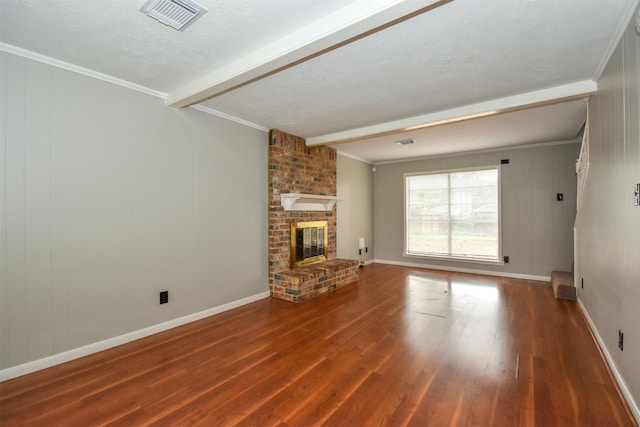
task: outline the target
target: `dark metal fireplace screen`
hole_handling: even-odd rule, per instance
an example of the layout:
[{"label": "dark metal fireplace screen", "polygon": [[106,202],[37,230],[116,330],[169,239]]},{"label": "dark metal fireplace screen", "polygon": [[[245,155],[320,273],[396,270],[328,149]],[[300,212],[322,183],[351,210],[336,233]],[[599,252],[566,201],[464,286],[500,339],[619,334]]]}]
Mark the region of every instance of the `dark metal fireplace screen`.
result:
[{"label": "dark metal fireplace screen", "polygon": [[314,221],[312,222],[301,222],[291,223],[291,268],[299,267],[325,261],[327,260],[328,236],[327,229],[328,231],[328,221]]}]

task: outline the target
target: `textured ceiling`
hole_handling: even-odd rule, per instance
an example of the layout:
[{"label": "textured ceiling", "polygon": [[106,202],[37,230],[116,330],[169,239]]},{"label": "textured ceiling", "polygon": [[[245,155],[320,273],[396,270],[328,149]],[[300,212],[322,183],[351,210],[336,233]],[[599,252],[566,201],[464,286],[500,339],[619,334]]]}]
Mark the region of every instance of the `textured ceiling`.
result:
[{"label": "textured ceiling", "polygon": [[[24,49],[145,87],[156,93],[179,96],[182,88],[194,89],[198,106],[266,128],[276,128],[308,138],[311,144],[358,139],[335,146],[343,152],[372,162],[403,158],[380,142],[378,134],[405,130],[407,123],[415,125],[492,111],[510,113],[425,129],[432,149],[420,152],[415,146],[405,151],[418,156],[545,142],[577,134],[586,116],[583,102],[556,103],[558,99],[576,99],[589,95],[622,31],[633,15],[639,0],[454,0],[449,2],[381,0],[199,0],[210,11],[182,33],[174,30],[138,12],[143,0],[0,0],[0,47]],[[221,82],[220,88],[210,100],[205,89]],[[527,123],[545,123],[544,129],[527,128]],[[476,134],[473,145],[468,137]],[[420,10],[433,4],[433,10]]]},{"label": "textured ceiling", "polygon": [[[243,0],[197,0],[209,11],[184,32],[179,32],[148,17],[138,10],[146,0],[0,0],[0,37],[1,41],[162,92],[168,92],[188,81],[250,53],[265,44],[285,36],[290,32],[310,24],[320,16],[326,15],[348,3],[343,0],[275,0],[265,1]],[[286,19],[281,15],[286,9]]]},{"label": "textured ceiling", "polygon": [[[599,0],[580,7],[572,0],[532,2],[495,0],[456,0],[448,4],[272,76],[206,102],[206,106],[259,123],[270,122],[272,126],[306,137],[310,137],[378,123],[574,82],[594,78],[609,43],[618,17],[611,16],[609,23],[601,17],[607,16],[612,2]],[[284,114],[275,117],[271,116],[274,109]],[[544,7],[535,7],[533,3],[542,3]]]},{"label": "textured ceiling", "polygon": [[[574,141],[578,137],[586,116],[586,101],[581,100],[496,115],[488,117],[403,132],[394,134],[367,138],[357,141],[334,144],[336,149],[351,156],[375,163],[443,155],[491,149],[538,144]],[[394,141],[412,139],[415,143],[408,145],[397,145]]]}]

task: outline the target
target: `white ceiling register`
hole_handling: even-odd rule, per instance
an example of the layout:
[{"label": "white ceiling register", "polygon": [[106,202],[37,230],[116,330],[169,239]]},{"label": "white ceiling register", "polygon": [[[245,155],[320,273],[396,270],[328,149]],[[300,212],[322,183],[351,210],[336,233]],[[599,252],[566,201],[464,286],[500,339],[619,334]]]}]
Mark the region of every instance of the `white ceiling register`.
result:
[{"label": "white ceiling register", "polygon": [[283,193],[285,194],[280,194],[281,204],[285,211],[331,211],[337,202],[343,200],[334,196],[317,195],[296,193]]}]

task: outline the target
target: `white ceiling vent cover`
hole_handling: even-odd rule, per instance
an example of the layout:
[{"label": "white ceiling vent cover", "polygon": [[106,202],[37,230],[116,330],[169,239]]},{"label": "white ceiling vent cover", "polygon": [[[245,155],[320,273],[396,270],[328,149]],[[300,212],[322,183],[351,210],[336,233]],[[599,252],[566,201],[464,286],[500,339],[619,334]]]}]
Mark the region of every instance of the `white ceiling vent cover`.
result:
[{"label": "white ceiling vent cover", "polygon": [[140,9],[142,12],[164,24],[172,27],[178,30],[182,31],[202,15],[207,12],[207,9],[190,0],[148,0]]}]

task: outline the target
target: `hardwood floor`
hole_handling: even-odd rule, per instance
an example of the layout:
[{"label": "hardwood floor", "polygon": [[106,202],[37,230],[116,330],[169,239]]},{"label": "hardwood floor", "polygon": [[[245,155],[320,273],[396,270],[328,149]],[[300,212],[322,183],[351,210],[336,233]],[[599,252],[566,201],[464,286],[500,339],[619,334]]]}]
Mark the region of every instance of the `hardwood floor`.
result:
[{"label": "hardwood floor", "polygon": [[501,425],[506,426],[636,425],[625,407],[575,303],[555,299],[548,283],[435,271],[377,264],[361,269],[358,283],[300,304],[267,299],[87,357],[0,384],[0,426],[29,425],[91,426],[102,425],[310,426],[314,425],[379,426]]}]

